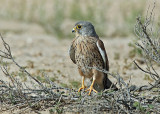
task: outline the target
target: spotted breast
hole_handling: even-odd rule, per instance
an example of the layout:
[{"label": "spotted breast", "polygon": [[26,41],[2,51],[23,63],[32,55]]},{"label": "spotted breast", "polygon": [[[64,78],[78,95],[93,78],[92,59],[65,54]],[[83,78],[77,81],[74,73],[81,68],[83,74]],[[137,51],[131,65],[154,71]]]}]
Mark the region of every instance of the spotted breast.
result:
[{"label": "spotted breast", "polygon": [[75,48],[75,57],[76,65],[77,63],[79,70],[80,68],[83,73],[83,75],[87,76],[88,78],[92,76],[92,74],[91,69],[90,69],[86,67],[95,67],[101,69],[103,69],[104,68],[104,64],[102,63],[104,63],[101,58],[101,56],[97,48],[96,41],[97,43],[98,37],[95,41],[95,38],[91,37],[87,38],[83,37],[79,37],[77,38],[76,38],[74,42]]}]

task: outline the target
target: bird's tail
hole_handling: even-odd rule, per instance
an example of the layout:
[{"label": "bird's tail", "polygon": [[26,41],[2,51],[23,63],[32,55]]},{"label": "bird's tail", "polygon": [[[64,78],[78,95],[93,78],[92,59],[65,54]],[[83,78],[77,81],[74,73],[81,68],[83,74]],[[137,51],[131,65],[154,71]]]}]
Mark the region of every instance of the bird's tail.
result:
[{"label": "bird's tail", "polygon": [[[108,78],[107,74],[104,74],[103,83],[104,84],[100,85],[99,84],[95,82],[93,87],[94,87],[95,90],[99,91],[99,92],[104,90],[107,89],[111,88],[112,89],[116,91],[118,90],[118,89],[115,84],[112,83]],[[94,79],[89,80],[92,82],[93,80]]]},{"label": "bird's tail", "polygon": [[109,89],[110,88],[114,90],[118,90],[118,89],[115,84],[114,84],[108,79],[108,75],[106,74],[104,74],[103,85],[104,85],[104,89]]}]

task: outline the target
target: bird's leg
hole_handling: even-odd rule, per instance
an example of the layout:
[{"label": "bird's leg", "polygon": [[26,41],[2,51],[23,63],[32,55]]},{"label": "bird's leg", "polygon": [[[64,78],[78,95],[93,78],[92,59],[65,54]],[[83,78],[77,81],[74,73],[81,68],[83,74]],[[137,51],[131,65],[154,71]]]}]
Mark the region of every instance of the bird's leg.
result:
[{"label": "bird's leg", "polygon": [[95,79],[94,77],[91,85],[90,88],[85,91],[89,91],[89,94],[87,95],[90,95],[92,91],[92,90],[97,93],[97,92],[93,87],[95,80]]},{"label": "bird's leg", "polygon": [[84,81],[85,79],[83,75],[82,77],[82,84],[81,88],[79,88],[78,92],[82,91],[81,90],[81,89],[85,89],[87,87],[84,85]]}]

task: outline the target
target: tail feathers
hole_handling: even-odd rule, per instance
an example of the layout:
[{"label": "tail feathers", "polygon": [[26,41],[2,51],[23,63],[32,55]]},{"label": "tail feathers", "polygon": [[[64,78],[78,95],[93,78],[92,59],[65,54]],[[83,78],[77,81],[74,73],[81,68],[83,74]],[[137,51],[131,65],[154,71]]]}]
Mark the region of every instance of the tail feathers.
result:
[{"label": "tail feathers", "polygon": [[116,91],[118,90],[118,89],[115,84],[112,83],[108,78],[107,74],[105,74],[103,81],[104,89],[109,89],[110,88]]}]

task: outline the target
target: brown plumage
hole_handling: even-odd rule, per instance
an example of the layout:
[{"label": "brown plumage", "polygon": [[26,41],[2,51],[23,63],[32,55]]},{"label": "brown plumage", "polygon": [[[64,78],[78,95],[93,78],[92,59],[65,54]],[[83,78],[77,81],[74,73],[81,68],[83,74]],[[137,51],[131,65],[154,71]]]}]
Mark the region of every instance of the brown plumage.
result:
[{"label": "brown plumage", "polygon": [[[108,71],[109,71],[109,64],[108,59],[104,46],[103,42],[100,40],[94,29],[94,26],[89,22],[83,21],[79,21],[81,22],[76,23],[74,28],[73,28],[72,32],[75,32],[76,36],[71,45],[69,52],[71,60],[75,63],[78,67],[79,72],[82,77],[82,87],[78,89],[80,90],[78,92],[82,89],[87,88],[84,86],[84,82],[85,78],[90,78],[92,81],[92,83],[89,89],[86,90],[89,91],[89,95],[90,95],[92,90],[96,92],[99,91],[110,88],[110,87],[116,89],[118,88],[108,79],[107,74],[106,74],[95,69],[94,68],[100,69],[100,70],[104,69]],[[91,67],[94,67],[92,70]]]}]

